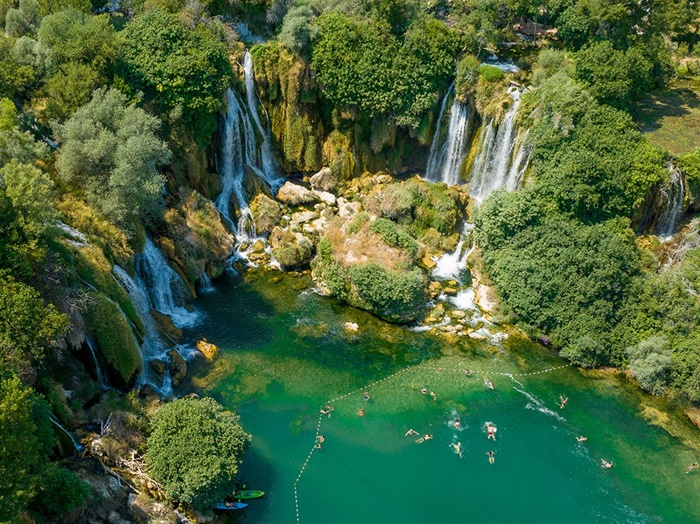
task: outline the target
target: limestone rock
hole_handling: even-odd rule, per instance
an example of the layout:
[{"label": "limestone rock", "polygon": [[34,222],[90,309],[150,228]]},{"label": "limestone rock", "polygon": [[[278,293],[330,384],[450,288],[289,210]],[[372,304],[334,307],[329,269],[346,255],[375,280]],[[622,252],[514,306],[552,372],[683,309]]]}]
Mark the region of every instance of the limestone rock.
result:
[{"label": "limestone rock", "polygon": [[443,291],[446,295],[453,296],[457,295],[458,291],[455,287],[448,287],[450,286],[443,288]]},{"label": "limestone rock", "polygon": [[345,322],[344,325],[344,330],[352,332],[356,332],[360,329],[359,328],[358,324],[353,322]]},{"label": "limestone rock", "polygon": [[292,213],[291,220],[299,224],[303,224],[311,221],[319,217],[319,214],[313,211],[300,211],[302,212]]},{"label": "limestone rock", "polygon": [[206,359],[212,360],[218,352],[219,348],[214,344],[207,342],[206,339],[202,339],[197,342],[196,346],[198,351],[199,351],[203,354]]},{"label": "limestone rock", "polygon": [[461,310],[454,310],[450,312],[450,317],[453,318],[462,319],[466,317],[466,312],[465,312]]},{"label": "limestone rock", "polygon": [[320,201],[328,205],[332,206],[336,204],[336,197],[332,193],[323,191],[315,191],[314,193]]},{"label": "limestone rock", "polygon": [[330,167],[325,167],[315,174],[310,179],[310,184],[315,189],[319,189],[323,191],[333,191],[337,187],[338,181],[337,177],[333,173]]},{"label": "limestone rock", "polygon": [[[268,186],[250,166],[246,165],[244,167],[244,172],[243,185],[248,196],[252,197],[259,194],[264,194],[269,197],[273,197]],[[232,195],[232,201],[236,206],[235,197]]]},{"label": "limestone rock", "polygon": [[498,297],[495,291],[490,287],[483,284],[478,284],[475,289],[475,303],[485,312],[493,313],[498,306]]},{"label": "limestone rock", "polygon": [[308,262],[313,254],[313,242],[299,232],[295,232],[289,229],[285,230],[277,226],[272,232],[270,239],[270,244],[272,248],[272,254],[283,267],[298,267]]},{"label": "limestone rock", "polygon": [[259,233],[268,233],[277,225],[282,221],[282,213],[280,204],[263,193],[259,193],[253,200],[249,206],[255,222],[256,231]]},{"label": "limestone rock", "polygon": [[360,212],[361,206],[359,202],[349,202],[345,201],[341,202],[339,199],[338,204],[338,216],[343,219],[348,219],[352,217]]},{"label": "limestone rock", "polygon": [[477,340],[482,340],[486,339],[486,336],[480,333],[474,332],[470,332],[469,335],[470,338]]},{"label": "limestone rock", "polygon": [[177,350],[173,349],[167,352],[168,357],[170,358],[169,367],[173,387],[177,387],[185,377],[187,373],[187,363]]},{"label": "limestone rock", "polygon": [[429,314],[424,321],[427,323],[436,323],[442,321],[445,314],[445,310],[443,304],[438,304],[433,308],[431,309]]},{"label": "limestone rock", "polygon": [[277,194],[277,200],[287,205],[296,206],[302,204],[308,204],[316,201],[317,197],[315,193],[305,187],[290,183],[288,180],[279,190]]},{"label": "limestone rock", "polygon": [[171,346],[176,344],[182,336],[182,331],[176,326],[174,324],[170,316],[155,310],[151,310],[151,314],[156,322],[156,325],[159,331],[170,344]]},{"label": "limestone rock", "polygon": [[441,282],[434,281],[430,281],[428,289],[431,298],[435,298],[440,295],[442,291],[442,287],[440,283]]},{"label": "limestone rock", "polygon": [[149,361],[149,364],[151,368],[158,376],[162,377],[164,373],[166,368],[166,363],[162,360],[158,359],[154,359]]},{"label": "limestone rock", "polygon": [[421,259],[422,264],[426,269],[431,270],[436,266],[436,263],[434,259],[428,254],[427,254]]}]

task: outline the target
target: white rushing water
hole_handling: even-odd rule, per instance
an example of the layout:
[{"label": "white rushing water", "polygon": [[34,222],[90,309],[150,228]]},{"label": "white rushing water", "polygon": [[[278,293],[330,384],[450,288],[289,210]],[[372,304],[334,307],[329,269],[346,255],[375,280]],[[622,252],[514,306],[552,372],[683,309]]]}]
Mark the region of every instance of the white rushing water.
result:
[{"label": "white rushing water", "polygon": [[210,294],[215,292],[215,289],[206,271],[203,271],[200,279],[199,286],[199,290],[200,294]]},{"label": "white rushing water", "polygon": [[480,136],[478,149],[471,172],[470,189],[470,196],[481,202],[495,190],[502,187],[510,191],[519,189],[529,159],[529,155],[525,140],[527,133],[523,135],[518,143],[518,131],[515,125],[515,120],[520,104],[520,91],[514,87],[509,90],[513,103],[504,117],[500,125],[496,126],[492,120],[487,123]]},{"label": "white rushing water", "polygon": [[94,343],[90,337],[86,337],[85,342],[90,352],[95,370],[96,377],[99,384],[105,389],[109,389],[110,387],[106,376],[102,370],[99,361],[97,357],[97,352]]},{"label": "white rushing water", "polygon": [[440,145],[440,129],[447,101],[452,91],[452,86],[443,100],[434,137],[431,146],[428,164],[426,170],[426,179],[435,182],[443,182],[449,185],[459,185],[467,148],[469,113],[468,106],[457,101],[456,96],[450,108],[450,117],[446,139]]},{"label": "white rushing water", "polygon": [[682,214],[686,191],[685,182],[682,172],[670,161],[668,165],[669,175],[669,184],[660,186],[657,198],[661,209],[661,212],[655,224],[655,234],[661,237],[666,238],[671,237],[676,231]]},{"label": "white rushing water", "polygon": [[448,280],[452,279],[461,283],[462,279],[463,273],[467,271],[466,262],[475,247],[466,248],[467,242],[470,238],[475,225],[467,223],[464,226],[460,235],[459,241],[455,249],[452,253],[446,253],[436,260],[436,265],[432,273],[435,278],[442,280]]},{"label": "white rushing water", "polygon": [[162,253],[151,240],[147,238],[144,251],[135,257],[135,265],[139,278],[145,285],[145,289],[153,309],[170,316],[177,327],[182,328],[190,327],[196,324],[200,316],[195,312],[188,311],[183,305],[188,296],[187,288],[179,275],[170,267]]},{"label": "white rushing water", "polygon": [[63,433],[70,439],[73,445],[76,452],[81,453],[85,449],[83,445],[74,437],[74,435],[63,426],[54,415],[55,414],[51,413],[50,418],[51,422]]}]

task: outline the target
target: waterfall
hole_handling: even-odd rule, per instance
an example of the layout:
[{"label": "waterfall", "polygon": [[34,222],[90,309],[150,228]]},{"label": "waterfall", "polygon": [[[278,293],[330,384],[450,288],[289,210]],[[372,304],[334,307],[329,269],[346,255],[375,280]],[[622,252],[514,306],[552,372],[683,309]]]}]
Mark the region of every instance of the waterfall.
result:
[{"label": "waterfall", "polygon": [[431,146],[429,159],[426,171],[426,178],[431,181],[440,181],[450,185],[459,184],[466,151],[468,133],[469,113],[468,106],[459,102],[455,97],[450,109],[450,117],[446,141],[440,147],[440,129],[447,101],[452,90],[452,86],[444,98],[441,108],[434,137]]},{"label": "waterfall", "polygon": [[446,280],[453,279],[461,283],[462,281],[462,275],[466,270],[466,260],[473,250],[473,246],[469,249],[465,249],[465,244],[471,235],[474,225],[472,224],[465,224],[454,252],[445,254],[436,260],[436,265],[432,272],[435,277],[442,280]]},{"label": "waterfall", "polygon": [[135,264],[138,275],[145,284],[145,288],[153,309],[170,316],[177,327],[184,328],[193,326],[198,320],[199,315],[195,312],[191,312],[181,305],[187,298],[188,292],[184,283],[178,274],[169,266],[162,253],[151,240],[147,238],[144,251],[135,257]]},{"label": "waterfall", "polygon": [[86,337],[85,342],[90,352],[95,370],[96,377],[99,384],[105,389],[110,389],[107,379],[102,370],[97,357],[97,353],[94,346],[94,343],[90,337]]},{"label": "waterfall", "polygon": [[210,294],[216,291],[206,271],[203,271],[202,275],[200,278],[199,286],[199,290],[200,294]]},{"label": "waterfall", "polygon": [[265,129],[258,114],[257,103],[258,102],[255,85],[252,56],[247,49],[244,56],[244,62],[243,67],[245,80],[247,104],[249,112],[253,119],[257,130],[264,139],[260,147],[260,159],[259,168],[255,169],[256,173],[274,189],[278,189],[282,182],[281,178],[276,176],[277,168],[271,152],[269,125]]},{"label": "waterfall", "polygon": [[67,430],[57,419],[51,412],[50,417],[51,422],[65,434],[71,441],[73,445],[76,452],[81,453],[85,449],[83,445],[79,443],[72,433]]},{"label": "waterfall", "polygon": [[144,282],[139,277],[133,278],[122,268],[115,265],[113,270],[126,290],[144,326],[144,335],[140,347],[142,362],[142,374],[138,382],[142,385],[147,383],[152,385],[162,396],[166,396],[172,392],[169,373],[166,367],[162,385],[158,386],[149,362],[155,359],[167,360],[167,348],[161,339],[155,321],[152,316],[148,290]]},{"label": "waterfall", "polygon": [[686,190],[684,178],[682,172],[670,161],[668,165],[669,175],[669,184],[660,186],[658,195],[660,202],[661,212],[655,226],[655,235],[666,238],[672,236],[675,232],[679,224],[682,213]]},{"label": "waterfall", "polygon": [[519,188],[529,159],[529,152],[525,143],[526,133],[520,141],[520,147],[516,150],[518,134],[515,124],[515,118],[520,105],[520,91],[516,88],[510,88],[509,93],[513,99],[513,103],[504,117],[503,122],[497,127],[492,119],[486,125],[482,133],[478,147],[478,152],[473,163],[470,185],[470,196],[481,202],[495,190],[504,186],[507,190],[515,190]]}]

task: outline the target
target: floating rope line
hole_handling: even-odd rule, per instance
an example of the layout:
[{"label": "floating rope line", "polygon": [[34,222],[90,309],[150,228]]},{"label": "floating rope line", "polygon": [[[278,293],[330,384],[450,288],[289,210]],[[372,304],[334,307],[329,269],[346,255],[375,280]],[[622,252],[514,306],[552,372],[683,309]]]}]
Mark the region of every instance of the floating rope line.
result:
[{"label": "floating rope line", "polygon": [[[465,374],[470,368],[452,368],[429,366],[423,366],[419,364],[415,366],[409,366],[383,378],[367,384],[361,387],[344,394],[328,400],[328,405],[363,391],[367,391],[373,387],[408,371],[425,371],[454,372]],[[298,485],[314,452],[317,448],[317,445],[324,413],[319,413],[314,439],[314,444],[310,450],[293,485],[295,502],[296,520],[297,524],[300,524],[300,518],[298,498]],[[514,379],[515,376],[531,376],[546,373],[564,368],[573,366],[573,363],[543,369],[539,371],[524,373],[515,373],[471,370],[471,374],[480,374],[486,377],[486,375],[509,377],[512,381],[521,385],[521,383]]]}]

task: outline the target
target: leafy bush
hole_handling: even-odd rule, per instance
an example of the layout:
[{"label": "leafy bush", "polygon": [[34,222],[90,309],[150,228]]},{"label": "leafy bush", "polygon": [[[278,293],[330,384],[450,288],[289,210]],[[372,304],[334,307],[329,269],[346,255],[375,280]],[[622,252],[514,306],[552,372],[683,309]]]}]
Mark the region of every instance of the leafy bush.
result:
[{"label": "leafy bush", "polygon": [[500,68],[487,64],[482,64],[479,68],[479,73],[484,80],[491,83],[500,82],[504,78],[505,74]]},{"label": "leafy bush", "polygon": [[468,55],[461,59],[457,66],[457,70],[455,82],[455,92],[457,97],[461,100],[466,100],[466,99],[476,86],[479,77],[480,63],[476,57],[472,55]]},{"label": "leafy bush", "polygon": [[80,479],[71,471],[54,463],[49,463],[42,475],[41,484],[32,505],[42,514],[56,519],[72,511],[83,504],[90,492],[90,485]]},{"label": "leafy bush", "polygon": [[212,398],[192,399],[182,398],[166,404],[155,413],[151,422],[151,433],[147,441],[148,449],[145,461],[155,480],[162,484],[166,492],[171,499],[193,505],[202,509],[209,509],[232,491],[233,483],[243,456],[251,438],[241,427],[237,415],[226,410]]},{"label": "leafy bush", "polygon": [[407,233],[402,228],[397,226],[393,221],[382,218],[377,218],[370,227],[371,231],[380,235],[385,243],[389,246],[394,247],[398,247],[405,250],[413,260],[418,256],[419,250],[419,244]]},{"label": "leafy bush", "polygon": [[627,352],[630,360],[629,367],[635,377],[640,384],[642,388],[651,393],[657,395],[663,394],[666,388],[668,375],[672,362],[672,357],[670,348],[668,348],[668,340],[664,337],[652,337],[641,342],[636,346],[628,348]]}]

